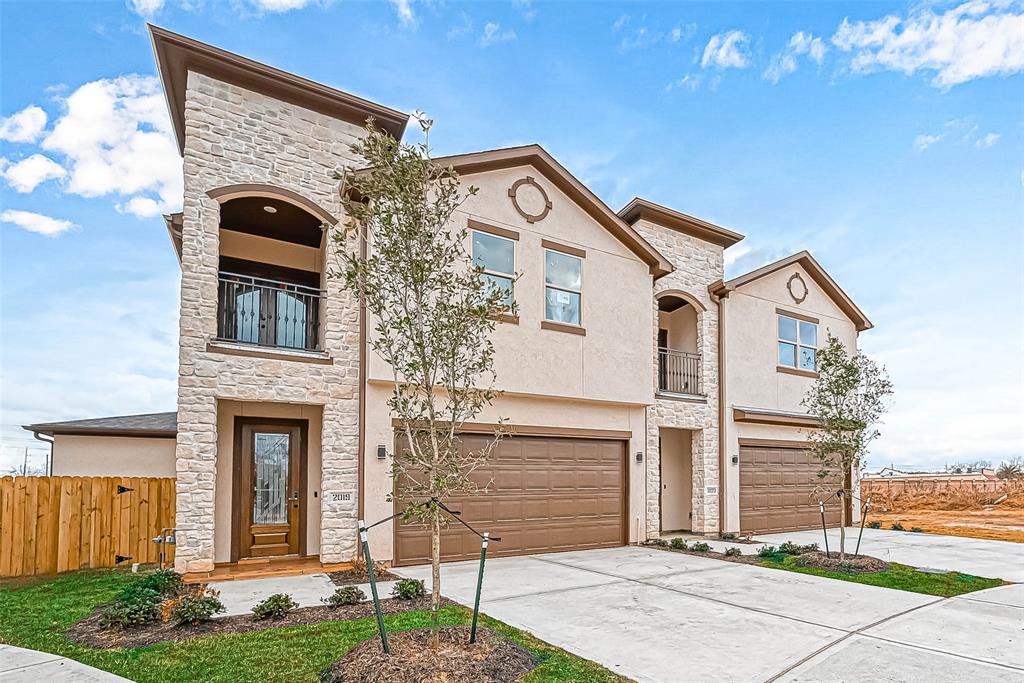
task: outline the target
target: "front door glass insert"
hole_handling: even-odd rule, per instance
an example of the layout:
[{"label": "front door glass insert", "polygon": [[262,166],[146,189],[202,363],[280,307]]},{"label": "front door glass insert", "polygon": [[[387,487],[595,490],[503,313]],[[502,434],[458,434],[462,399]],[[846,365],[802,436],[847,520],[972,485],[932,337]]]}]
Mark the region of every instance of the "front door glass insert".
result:
[{"label": "front door glass insert", "polygon": [[254,434],[254,469],[253,524],[288,524],[287,492],[289,475],[290,434],[277,433],[258,433]]}]

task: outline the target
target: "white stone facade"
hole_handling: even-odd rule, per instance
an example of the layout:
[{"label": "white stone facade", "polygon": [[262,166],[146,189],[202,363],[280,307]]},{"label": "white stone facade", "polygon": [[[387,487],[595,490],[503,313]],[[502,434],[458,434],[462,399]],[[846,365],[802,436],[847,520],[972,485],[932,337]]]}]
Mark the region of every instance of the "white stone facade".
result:
[{"label": "white stone facade", "polygon": [[[701,376],[703,400],[671,398],[656,395],[654,404],[648,408],[647,431],[647,538],[657,538],[660,532],[660,465],[659,436],[661,428],[674,428],[692,430],[692,530],[701,533],[714,533],[719,530],[720,480],[719,444],[718,307],[710,298],[708,286],[721,278],[724,271],[723,248],[713,244],[642,219],[634,223],[634,228],[674,265],[675,271],[655,281],[652,303],[655,311],[652,335],[652,352],[657,356],[657,337],[658,329],[657,296],[668,290],[683,291],[702,305],[704,311],[698,311],[697,324],[698,350],[701,356]],[[657,388],[657,358],[655,358],[655,374],[652,381]]]},{"label": "white stone facade", "polygon": [[[337,184],[330,172],[353,158],[349,147],[363,131],[360,127],[190,71],[186,95],[184,167],[185,189],[183,215],[177,444],[176,449],[178,542],[175,568],[182,572],[210,571],[214,564],[217,399],[322,405],[322,472],[310,472],[309,477],[321,477],[320,490],[352,493],[348,502],[331,502],[321,495],[320,555],[324,562],[348,561],[356,550],[356,532],[359,371],[358,301],[335,280],[327,279],[321,330],[323,347],[333,363],[317,364],[235,356],[207,350],[217,331],[220,204],[206,192],[239,183],[268,184],[298,193],[339,219],[342,213]],[[336,247],[327,239],[326,263],[335,263]]]}]

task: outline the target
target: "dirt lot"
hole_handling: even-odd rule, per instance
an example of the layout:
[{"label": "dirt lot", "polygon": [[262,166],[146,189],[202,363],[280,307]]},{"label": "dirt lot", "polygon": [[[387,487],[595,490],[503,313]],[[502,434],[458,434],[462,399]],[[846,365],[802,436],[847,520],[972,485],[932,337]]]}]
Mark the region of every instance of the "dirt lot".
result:
[{"label": "dirt lot", "polygon": [[901,523],[907,531],[912,527],[921,527],[925,532],[984,539],[1012,541],[1024,543],[1024,510],[1014,509],[1004,510],[914,510],[868,515],[868,521],[879,521],[884,529],[888,529],[892,523]]}]

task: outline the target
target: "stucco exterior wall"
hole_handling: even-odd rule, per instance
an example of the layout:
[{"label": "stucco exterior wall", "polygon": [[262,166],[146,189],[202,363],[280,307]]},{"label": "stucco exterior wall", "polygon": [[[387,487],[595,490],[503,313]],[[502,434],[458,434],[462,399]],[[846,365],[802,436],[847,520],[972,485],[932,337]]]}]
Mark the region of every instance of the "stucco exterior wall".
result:
[{"label": "stucco exterior wall", "polygon": [[[725,317],[726,393],[726,414],[723,428],[727,460],[724,497],[726,508],[725,531],[739,532],[739,466],[732,463],[732,458],[739,455],[739,439],[765,439],[802,442],[808,439],[808,429],[796,427],[735,422],[732,408],[737,406],[784,412],[806,413],[800,401],[815,380],[811,377],[782,373],[777,370],[777,308],[818,319],[818,348],[823,347],[828,333],[838,337],[850,350],[857,347],[857,332],[855,326],[798,263],[742,286],[733,292],[722,302]],[[787,291],[786,284],[793,273],[799,273],[809,289],[806,299],[798,305]],[[858,488],[857,473],[854,473],[854,489]],[[855,520],[859,520],[859,514],[854,505]]]},{"label": "stucco exterior wall", "polygon": [[[496,385],[500,390],[521,394],[628,403],[647,404],[653,400],[653,387],[648,380],[653,374],[650,333],[653,313],[649,304],[652,279],[647,265],[530,166],[471,175],[463,178],[463,184],[477,186],[480,192],[466,201],[455,220],[465,225],[468,218],[520,233],[515,245],[516,269],[521,275],[515,286],[515,297],[519,307],[519,324],[501,323],[494,332]],[[586,251],[582,264],[581,321],[585,336],[541,328],[545,302],[543,238]],[[517,180],[529,175],[544,187],[554,207],[545,219],[531,224],[515,211],[507,190]],[[388,365],[373,353],[368,355],[369,379],[387,381],[393,379]]]},{"label": "stucco exterior wall", "polygon": [[175,440],[170,438],[55,435],[52,450],[52,474],[56,476],[115,476],[138,477],[175,477]]},{"label": "stucco exterior wall", "polygon": [[[510,425],[538,426],[575,429],[599,429],[631,432],[627,463],[629,541],[635,542],[646,537],[645,492],[646,470],[651,466],[646,457],[639,464],[634,456],[645,449],[644,406],[603,402],[511,395],[505,394],[475,420],[482,423],[493,423],[504,417]],[[372,523],[394,513],[393,504],[386,499],[393,487],[389,469],[394,451],[395,435],[386,401],[392,392],[392,385],[385,382],[372,382],[367,387],[366,428],[366,448],[364,453],[365,497],[365,513],[367,522]],[[394,525],[390,522],[369,531],[372,554],[378,559],[391,560],[394,556],[393,539]],[[385,460],[377,459],[377,445],[385,445],[388,456]]]},{"label": "stucco exterior wall", "polygon": [[[708,286],[723,276],[723,248],[645,220],[639,220],[633,227],[674,265],[675,271],[657,280],[649,305],[652,311],[652,325],[646,346],[653,359],[656,355],[657,325],[657,295],[668,290],[680,290],[691,296],[704,309],[697,314],[697,348],[701,356],[701,375],[704,398],[680,398],[658,395],[648,411],[647,442],[647,538],[657,537],[660,523],[658,495],[660,489],[659,462],[659,434],[662,427],[693,430],[692,531],[700,533],[718,532],[719,524],[718,371],[718,311],[708,292]],[[651,387],[657,387],[657,364],[654,360],[650,377]]]},{"label": "stucco exterior wall", "polygon": [[[295,402],[322,406],[323,489],[353,492],[350,501],[333,501],[321,496],[320,555],[325,562],[347,561],[355,551],[359,378],[357,301],[334,280],[326,280],[327,297],[323,306],[323,348],[332,361],[329,365],[235,356],[206,349],[216,334],[217,280],[219,249],[219,203],[206,195],[209,190],[240,183],[266,183],[294,191],[340,219],[340,200],[331,171],[353,157],[348,146],[362,134],[359,127],[190,71],[186,93],[184,169],[185,186],[183,216],[177,447],[176,452],[178,542],[176,560],[177,571],[209,571],[216,557],[215,522],[217,515],[217,401],[222,400],[281,403]],[[338,247],[329,241],[326,256],[330,264]]]}]

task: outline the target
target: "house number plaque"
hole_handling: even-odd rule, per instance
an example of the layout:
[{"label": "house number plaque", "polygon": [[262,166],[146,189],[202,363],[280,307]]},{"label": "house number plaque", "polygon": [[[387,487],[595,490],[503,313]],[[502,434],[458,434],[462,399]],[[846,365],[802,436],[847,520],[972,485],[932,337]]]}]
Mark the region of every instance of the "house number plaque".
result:
[{"label": "house number plaque", "polygon": [[333,502],[350,502],[352,499],[352,493],[348,492],[331,492],[330,495],[330,500]]}]

